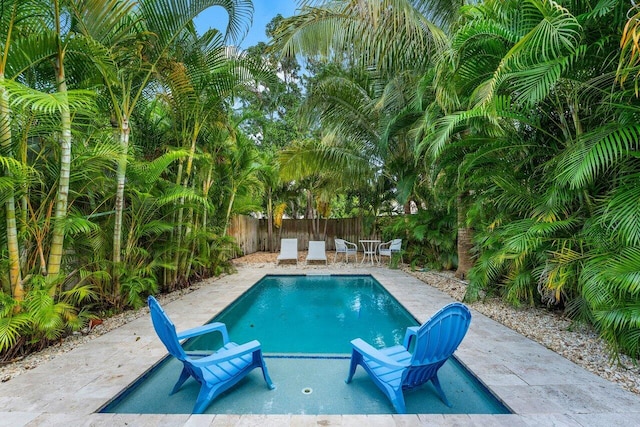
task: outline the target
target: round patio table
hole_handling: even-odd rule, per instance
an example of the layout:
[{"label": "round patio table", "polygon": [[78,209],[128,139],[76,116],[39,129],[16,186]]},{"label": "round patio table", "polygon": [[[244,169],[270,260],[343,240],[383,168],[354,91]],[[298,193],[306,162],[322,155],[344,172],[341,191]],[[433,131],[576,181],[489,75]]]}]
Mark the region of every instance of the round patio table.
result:
[{"label": "round patio table", "polygon": [[364,255],[361,264],[365,261],[368,257],[372,265],[374,264],[374,258],[377,262],[377,257],[376,255],[378,244],[381,243],[381,240],[373,239],[363,239],[359,241],[363,248]]}]

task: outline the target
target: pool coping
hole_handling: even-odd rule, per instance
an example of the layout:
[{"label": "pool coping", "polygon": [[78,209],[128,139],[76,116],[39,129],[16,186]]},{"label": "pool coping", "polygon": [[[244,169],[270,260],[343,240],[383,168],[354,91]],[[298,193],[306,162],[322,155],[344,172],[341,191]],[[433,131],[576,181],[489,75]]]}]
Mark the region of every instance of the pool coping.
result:
[{"label": "pool coping", "polygon": [[[22,426],[53,425],[79,425],[104,426],[125,425],[148,426],[167,425],[184,426],[254,426],[359,425],[392,426],[433,425],[505,425],[627,426],[640,423],[640,397],[580,367],[541,345],[472,310],[473,319],[468,334],[456,353],[457,359],[466,366],[515,413],[508,415],[456,415],[424,414],[390,415],[281,415],[102,414],[95,412],[167,353],[155,335],[148,317],[144,316],[57,357],[0,385],[0,425]],[[266,274],[371,274],[421,323],[453,298],[399,270],[361,265],[336,264],[327,266],[300,267],[292,266],[240,266],[237,273],[214,280],[206,280],[195,286],[193,291],[164,306],[179,330],[203,324]]]}]

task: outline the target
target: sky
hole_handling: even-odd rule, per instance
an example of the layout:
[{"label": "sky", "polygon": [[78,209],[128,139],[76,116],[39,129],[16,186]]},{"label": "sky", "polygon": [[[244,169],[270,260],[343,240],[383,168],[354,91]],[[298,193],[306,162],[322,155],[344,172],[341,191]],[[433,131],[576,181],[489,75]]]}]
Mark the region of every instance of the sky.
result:
[{"label": "sky", "polygon": [[[253,0],[254,10],[253,23],[246,37],[240,44],[243,49],[254,45],[261,41],[266,42],[265,27],[278,13],[287,18],[295,14],[297,6],[297,0]],[[207,30],[212,27],[218,29],[224,33],[228,20],[226,11],[218,6],[209,8],[195,19],[196,26],[199,34],[203,34]]]}]

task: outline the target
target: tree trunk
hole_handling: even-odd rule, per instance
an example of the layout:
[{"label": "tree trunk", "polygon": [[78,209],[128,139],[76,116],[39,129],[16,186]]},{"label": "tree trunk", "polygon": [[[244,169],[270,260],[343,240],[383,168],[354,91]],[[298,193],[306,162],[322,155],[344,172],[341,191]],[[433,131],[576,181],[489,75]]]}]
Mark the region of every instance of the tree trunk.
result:
[{"label": "tree trunk", "polygon": [[268,231],[267,229],[268,235],[267,248],[269,252],[274,252],[273,237],[273,210],[272,189],[270,188],[268,189],[267,212],[267,219]]},{"label": "tree trunk", "polygon": [[118,160],[116,180],[117,184],[116,190],[113,238],[113,255],[112,257],[114,270],[112,275],[113,297],[116,301],[116,305],[120,305],[120,272],[119,267],[121,262],[122,228],[124,205],[124,193],[126,177],[128,147],[130,135],[130,131],[128,117],[124,116],[120,125],[120,140],[121,152]]},{"label": "tree trunk", "polygon": [[[213,165],[210,163],[209,167],[206,180],[203,186],[203,194],[205,199],[208,200],[209,194],[210,189],[212,185]],[[206,205],[203,212],[202,228],[206,231],[208,226],[208,208]]]},{"label": "tree trunk", "polygon": [[[316,211],[313,206],[313,195],[311,191],[307,191],[307,201],[306,205],[305,218],[309,219],[311,220],[313,240],[318,240],[319,236],[319,212]],[[316,218],[316,213],[318,214]]]},{"label": "tree trunk", "polygon": [[306,195],[306,201],[305,218],[309,219],[313,219],[313,210],[312,195],[311,191],[307,190]]},{"label": "tree trunk", "polygon": [[[167,254],[168,258],[173,257],[174,267],[168,274],[169,278],[165,283],[169,290],[173,289],[172,283],[177,282],[177,266],[179,262],[179,249],[181,245],[182,233],[183,200],[181,200],[177,203],[179,207],[177,211],[173,213],[172,223],[176,225],[171,229],[171,247]],[[184,161],[180,159],[178,166],[175,184],[177,185],[181,185],[184,166]],[[172,251],[176,251],[174,256]]]},{"label": "tree trunk", "polygon": [[117,184],[115,202],[115,215],[113,235],[113,255],[112,259],[115,265],[120,263],[121,259],[122,225],[124,205],[124,192],[126,176],[127,160],[128,147],[130,131],[127,117],[122,119],[120,134],[121,157],[118,161],[116,181],[117,179]]},{"label": "tree trunk", "polygon": [[[60,273],[65,233],[65,221],[67,217],[69,183],[70,177],[71,147],[72,136],[71,133],[71,118],[68,106],[68,101],[64,97],[67,92],[67,88],[63,62],[63,55],[59,54],[56,60],[56,81],[58,88],[58,92],[63,95],[63,102],[67,102],[67,105],[61,108],[61,129],[60,152],[60,167],[58,188],[55,212],[53,232],[47,267],[47,278],[54,278]],[[56,293],[56,287],[52,287],[52,294]]]},{"label": "tree trunk", "polygon": [[[198,239],[192,239],[191,247],[188,255],[185,260],[186,266],[184,269],[185,273],[184,278],[188,282],[191,272],[194,259],[195,259]],[[187,230],[186,235],[190,233],[197,235],[200,228],[199,221],[199,215],[191,208],[189,213],[191,228],[190,226],[190,230]],[[192,187],[195,193],[195,187],[196,185],[195,180],[192,180]],[[206,202],[203,208],[206,216],[206,211],[207,207]]]},{"label": "tree trunk", "polygon": [[404,214],[409,215],[411,214],[411,200],[409,199],[403,206],[403,208]]},{"label": "tree trunk", "polygon": [[[185,200],[184,196],[181,197],[179,202],[180,206],[178,216],[177,238],[176,251],[174,259],[175,275],[174,282],[178,283],[179,278],[181,271],[181,264],[183,264],[181,246],[186,239],[188,233],[187,229],[183,230],[182,223],[186,223],[184,210]],[[193,165],[193,161],[195,153],[197,137],[200,128],[196,123],[191,138],[189,152],[181,185],[185,190],[189,187],[190,177]],[[180,172],[177,183],[180,184],[179,180],[182,175],[182,169]],[[189,212],[187,212],[187,219],[189,216]]]},{"label": "tree trunk", "polygon": [[[7,241],[9,264],[9,277],[12,297],[20,301],[24,299],[24,292],[21,275],[20,264],[20,255],[18,239],[15,202],[14,194],[9,195],[5,204],[6,213]],[[0,85],[0,144],[3,154],[8,157],[12,157],[11,142],[12,144],[11,121],[8,94],[5,88]],[[11,177],[11,170],[5,169],[5,176]],[[4,82],[4,75],[0,73],[0,82]]]},{"label": "tree trunk", "polygon": [[230,220],[232,209],[235,201],[236,191],[238,191],[234,188],[231,193],[229,197],[229,202],[226,214],[223,232],[221,236],[225,236],[227,235],[228,227]]},{"label": "tree trunk", "polygon": [[323,237],[322,240],[326,240],[328,224],[328,217],[325,217],[323,233]]},{"label": "tree trunk", "polygon": [[458,232],[457,241],[458,267],[454,276],[460,279],[465,279],[469,271],[473,265],[473,261],[471,257],[472,241],[472,229],[466,226],[466,205],[464,195],[458,195],[457,200],[457,222]]}]

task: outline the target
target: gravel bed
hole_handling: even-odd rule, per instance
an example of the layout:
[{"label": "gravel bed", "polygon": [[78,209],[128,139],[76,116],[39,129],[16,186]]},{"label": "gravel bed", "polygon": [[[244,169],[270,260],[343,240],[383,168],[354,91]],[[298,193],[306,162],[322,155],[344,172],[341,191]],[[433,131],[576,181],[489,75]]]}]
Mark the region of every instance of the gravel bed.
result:
[{"label": "gravel bed", "polygon": [[[572,325],[570,320],[557,313],[538,308],[525,307],[514,308],[496,299],[487,299],[468,305],[477,311],[539,343],[569,360],[633,393],[640,394],[640,366],[628,357],[621,356],[619,362],[613,361],[604,341],[591,328]],[[142,316],[148,316],[148,308],[144,307],[138,310],[130,310],[107,319],[90,330],[86,329],[64,339],[60,343],[16,361],[0,366],[0,381],[5,382],[16,376],[76,347]],[[465,293],[466,283],[455,278],[449,272],[413,271],[405,267],[405,272],[461,301]],[[276,254],[268,253],[256,253],[233,261],[237,265],[254,265],[257,269],[275,264]],[[159,301],[165,304],[199,288],[198,284],[190,288],[159,296]],[[323,269],[324,265],[305,266],[300,263],[299,268]],[[300,260],[304,261],[304,253],[300,252]],[[340,262],[336,267],[348,266]],[[333,254],[329,254],[329,260],[333,261]]]},{"label": "gravel bed", "polygon": [[[623,388],[640,395],[640,366],[627,356],[621,355],[619,361],[612,360],[611,355],[604,340],[590,327],[573,325],[570,320],[558,313],[539,308],[527,307],[514,308],[497,299],[487,299],[466,305],[498,322],[537,342],[589,371],[618,384]],[[448,294],[456,300],[461,301],[466,290],[466,283],[455,278],[449,272],[413,271],[406,268],[402,270],[424,282]]]},{"label": "gravel bed", "polygon": [[[40,364],[50,360],[98,337],[129,322],[141,317],[149,315],[149,310],[146,306],[137,310],[128,310],[124,312],[102,320],[102,323],[95,326],[92,329],[86,328],[69,336],[62,339],[59,343],[46,348],[39,352],[30,354],[22,358],[0,365],[0,381],[5,382],[22,373],[35,368]],[[189,288],[176,291],[169,294],[158,295],[157,298],[161,303],[167,303],[183,296],[199,288],[199,286],[195,285]]]}]

